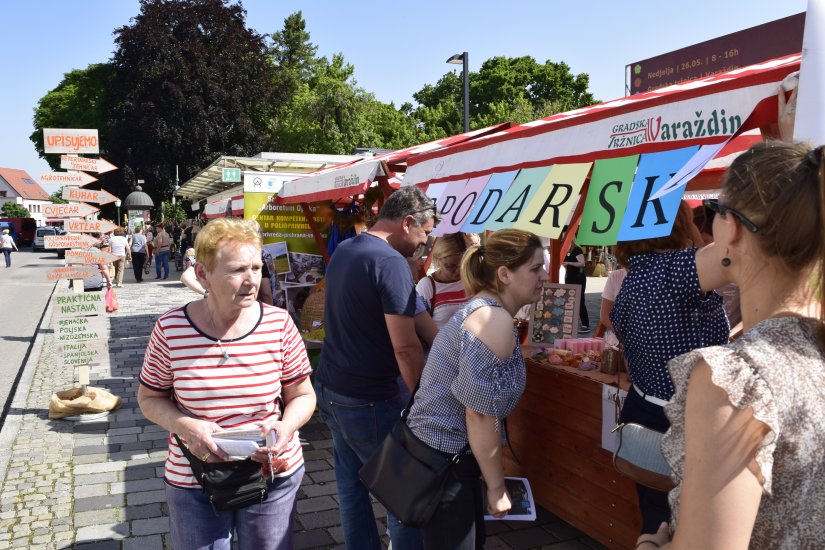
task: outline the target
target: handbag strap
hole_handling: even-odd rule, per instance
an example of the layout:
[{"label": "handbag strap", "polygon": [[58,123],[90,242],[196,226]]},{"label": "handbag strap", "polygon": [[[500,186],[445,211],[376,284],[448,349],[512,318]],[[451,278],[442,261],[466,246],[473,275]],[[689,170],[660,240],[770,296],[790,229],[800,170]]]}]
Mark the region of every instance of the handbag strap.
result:
[{"label": "handbag strap", "polygon": [[190,465],[194,461],[200,462],[204,462],[199,458],[195,456],[191,452],[188,448],[179,437],[177,434],[174,433],[172,434],[176,441],[181,451],[190,463]]},{"label": "handbag strap", "polygon": [[[414,402],[415,396],[420,387],[420,378],[411,395],[407,405],[401,414],[401,422],[406,424],[409,413]],[[469,438],[468,441],[462,449],[451,458],[451,462],[454,464],[458,463],[462,455],[464,455],[470,448]],[[505,433],[506,435],[506,428]],[[509,445],[509,438],[508,443]]]}]

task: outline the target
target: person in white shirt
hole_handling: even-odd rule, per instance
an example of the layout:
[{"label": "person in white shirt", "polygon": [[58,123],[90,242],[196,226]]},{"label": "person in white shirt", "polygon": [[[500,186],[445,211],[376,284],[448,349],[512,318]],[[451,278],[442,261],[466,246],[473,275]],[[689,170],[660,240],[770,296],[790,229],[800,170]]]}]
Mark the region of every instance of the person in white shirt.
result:
[{"label": "person in white shirt", "polygon": [[123,276],[127,258],[131,260],[131,253],[127,237],[124,236],[125,230],[121,227],[114,229],[114,233],[110,240],[110,252],[114,255],[118,257],[113,263],[115,270],[115,287],[122,287]]}]

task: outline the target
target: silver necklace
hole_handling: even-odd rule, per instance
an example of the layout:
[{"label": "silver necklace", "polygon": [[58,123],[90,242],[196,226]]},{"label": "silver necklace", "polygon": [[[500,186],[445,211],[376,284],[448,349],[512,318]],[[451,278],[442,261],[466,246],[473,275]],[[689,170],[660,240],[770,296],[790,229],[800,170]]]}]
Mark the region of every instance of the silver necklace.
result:
[{"label": "silver necklace", "polygon": [[[213,316],[208,301],[205,302],[207,310],[209,314],[210,322],[216,334],[219,332],[213,318]],[[216,341],[217,345],[223,356],[224,360],[228,360],[230,357],[227,351],[223,348],[221,339],[219,337]],[[208,300],[206,297],[205,300]]]}]

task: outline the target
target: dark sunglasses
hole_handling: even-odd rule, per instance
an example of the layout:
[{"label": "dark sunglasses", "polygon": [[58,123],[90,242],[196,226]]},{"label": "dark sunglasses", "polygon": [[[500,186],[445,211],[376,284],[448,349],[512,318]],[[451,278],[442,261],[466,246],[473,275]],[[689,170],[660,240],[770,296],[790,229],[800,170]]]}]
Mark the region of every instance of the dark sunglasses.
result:
[{"label": "dark sunglasses", "polygon": [[729,213],[738,219],[746,229],[752,233],[756,233],[758,231],[758,227],[745,216],[745,215],[738,211],[719,202],[718,199],[704,199],[702,202],[704,207],[722,216],[725,216]]}]

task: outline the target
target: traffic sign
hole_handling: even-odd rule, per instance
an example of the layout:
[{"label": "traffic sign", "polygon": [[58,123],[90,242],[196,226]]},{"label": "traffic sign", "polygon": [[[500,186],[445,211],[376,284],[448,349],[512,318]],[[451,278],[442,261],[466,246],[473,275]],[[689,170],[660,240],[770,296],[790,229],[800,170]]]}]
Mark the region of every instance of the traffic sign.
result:
[{"label": "traffic sign", "polygon": [[66,169],[101,173],[105,173],[116,169],[118,167],[101,158],[92,158],[80,157],[72,155],[61,155],[61,162],[60,167]]},{"label": "traffic sign", "polygon": [[43,128],[44,148],[44,152],[48,154],[53,153],[70,153],[99,154],[99,142],[97,129],[63,129]]},{"label": "traffic sign", "polygon": [[88,279],[94,276],[100,272],[99,268],[95,266],[82,266],[76,266],[54,267],[47,270],[46,275],[49,281],[64,279]]},{"label": "traffic sign", "polygon": [[222,168],[222,182],[241,182],[241,172],[240,168]]},{"label": "traffic sign", "polygon": [[67,250],[65,253],[65,258],[64,260],[66,265],[75,264],[87,264],[110,263],[120,258],[120,257],[105,251],[97,250]]},{"label": "traffic sign", "polygon": [[62,199],[78,202],[87,202],[104,205],[113,202],[119,198],[103,190],[96,190],[82,189],[75,187],[63,187]]},{"label": "traffic sign", "polygon": [[118,227],[117,225],[105,220],[93,220],[71,219],[66,219],[64,222],[64,228],[67,232],[74,233],[107,233],[112,231]]},{"label": "traffic sign", "polygon": [[67,171],[65,172],[45,172],[40,174],[40,182],[43,183],[53,184],[72,185],[80,187],[99,180],[96,178],[84,172],[72,171]]},{"label": "traffic sign", "polygon": [[52,307],[55,316],[59,318],[74,317],[88,315],[101,315],[105,314],[105,291],[91,292],[77,293],[71,292],[55,293],[52,298]]},{"label": "traffic sign", "polygon": [[60,343],[90,340],[96,340],[104,338],[108,336],[108,319],[103,316],[91,316],[87,317],[77,317],[61,319],[57,319],[54,328],[54,336],[56,341]]},{"label": "traffic sign", "polygon": [[66,234],[64,235],[60,235],[44,236],[44,248],[49,249],[78,248],[87,248],[97,243],[99,241],[90,235],[80,234]]},{"label": "traffic sign", "polygon": [[50,218],[84,217],[95,213],[99,211],[99,209],[84,203],[69,203],[67,204],[49,204],[43,206],[43,213],[45,217]]}]

